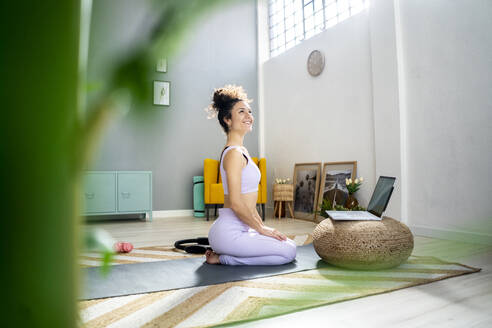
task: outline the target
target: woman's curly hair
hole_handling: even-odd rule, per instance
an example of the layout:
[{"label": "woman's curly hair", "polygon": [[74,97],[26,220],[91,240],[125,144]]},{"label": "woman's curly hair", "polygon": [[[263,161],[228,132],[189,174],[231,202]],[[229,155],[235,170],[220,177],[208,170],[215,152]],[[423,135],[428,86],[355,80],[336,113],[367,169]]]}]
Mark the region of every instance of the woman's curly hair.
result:
[{"label": "woman's curly hair", "polygon": [[247,98],[247,95],[242,86],[230,85],[230,84],[220,88],[214,90],[212,103],[204,110],[208,112],[207,118],[210,119],[217,116],[220,123],[225,133],[228,134],[229,128],[227,124],[225,123],[224,118],[229,119],[231,118],[231,109],[236,103],[240,101],[244,101],[249,103],[253,100]]}]

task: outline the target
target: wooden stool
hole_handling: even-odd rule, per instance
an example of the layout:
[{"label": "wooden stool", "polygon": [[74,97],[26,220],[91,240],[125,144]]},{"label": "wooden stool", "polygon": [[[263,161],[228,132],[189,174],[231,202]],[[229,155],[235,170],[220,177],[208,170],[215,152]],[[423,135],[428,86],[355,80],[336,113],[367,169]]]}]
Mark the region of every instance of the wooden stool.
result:
[{"label": "wooden stool", "polygon": [[281,219],[280,218],[282,202],[286,202],[290,212],[292,218],[294,218],[293,210],[292,209],[291,204],[293,204],[293,184],[274,184],[273,187],[273,196],[274,202],[276,202],[274,210],[274,214],[277,210],[277,207],[281,207],[279,209],[279,220]]}]

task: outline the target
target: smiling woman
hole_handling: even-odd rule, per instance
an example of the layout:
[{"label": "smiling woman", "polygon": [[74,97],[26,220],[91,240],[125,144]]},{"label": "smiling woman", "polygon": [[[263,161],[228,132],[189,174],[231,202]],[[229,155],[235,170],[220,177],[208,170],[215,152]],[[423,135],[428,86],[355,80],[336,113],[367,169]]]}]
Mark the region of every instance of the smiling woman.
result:
[{"label": "smiling woman", "polygon": [[264,225],[256,209],[256,203],[258,196],[258,186],[261,176],[260,171],[251,158],[247,150],[243,145],[244,136],[252,130],[254,119],[247,95],[241,86],[228,85],[214,91],[213,102],[207,109],[210,113],[209,119],[217,115],[219,122],[227,136],[226,146],[222,152],[219,166],[224,188],[224,208],[219,209],[219,216],[212,226],[209,232],[209,241],[213,251],[209,250],[206,253],[207,263],[212,264],[241,265],[275,265],[288,263],[294,260],[296,253],[296,244],[280,232]]}]

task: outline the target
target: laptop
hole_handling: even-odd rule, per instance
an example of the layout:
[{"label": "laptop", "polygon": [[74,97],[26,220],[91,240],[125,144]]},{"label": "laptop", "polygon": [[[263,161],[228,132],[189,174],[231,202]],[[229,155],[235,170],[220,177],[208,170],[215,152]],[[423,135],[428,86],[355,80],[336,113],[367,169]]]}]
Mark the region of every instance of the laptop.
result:
[{"label": "laptop", "polygon": [[380,176],[374,190],[370,201],[366,211],[325,211],[333,220],[382,220],[381,217],[387,206],[394,188],[395,177]]}]

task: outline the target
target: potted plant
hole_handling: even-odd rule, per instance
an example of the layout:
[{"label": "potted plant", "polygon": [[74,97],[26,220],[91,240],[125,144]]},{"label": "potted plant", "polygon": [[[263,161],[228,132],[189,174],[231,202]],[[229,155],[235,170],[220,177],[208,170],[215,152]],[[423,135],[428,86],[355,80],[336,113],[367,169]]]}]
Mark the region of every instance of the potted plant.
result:
[{"label": "potted plant", "polygon": [[345,204],[345,208],[351,209],[355,207],[359,204],[357,200],[354,195],[355,192],[358,191],[361,185],[364,180],[363,177],[359,177],[361,178],[357,178],[354,180],[350,179],[346,179],[346,184],[348,191],[349,195]]}]

